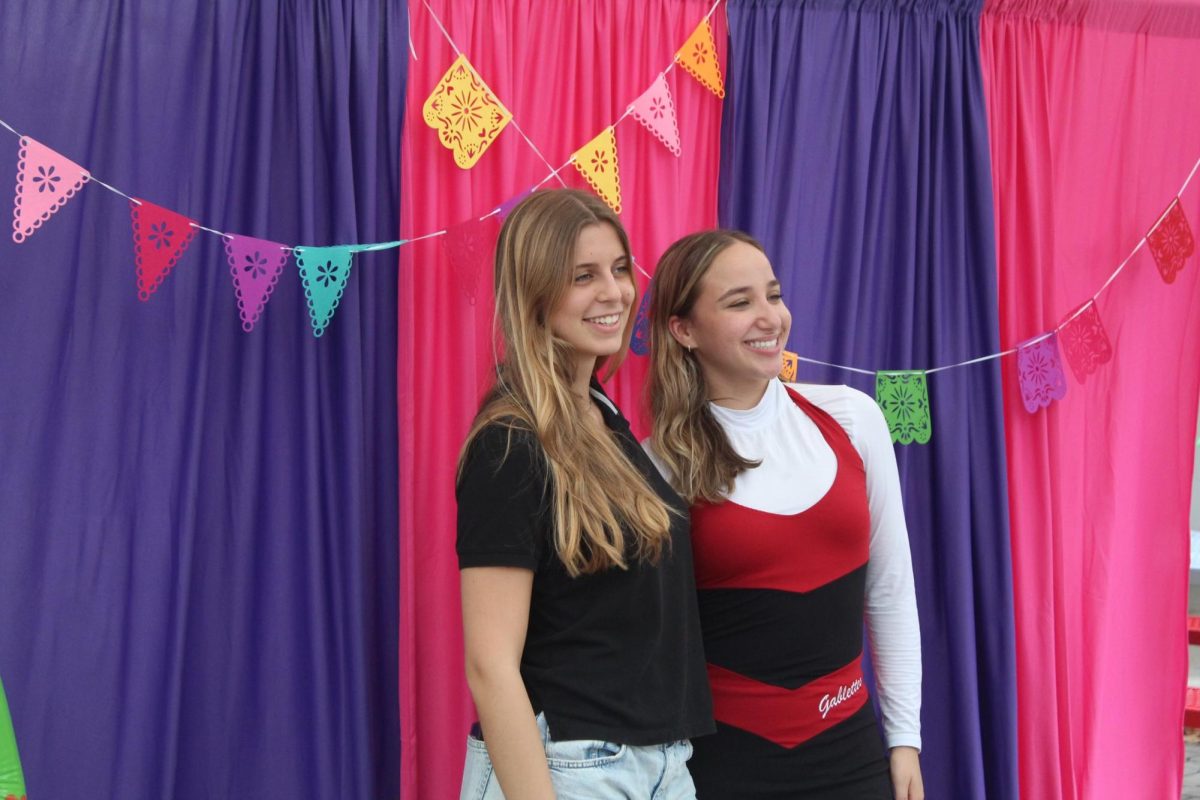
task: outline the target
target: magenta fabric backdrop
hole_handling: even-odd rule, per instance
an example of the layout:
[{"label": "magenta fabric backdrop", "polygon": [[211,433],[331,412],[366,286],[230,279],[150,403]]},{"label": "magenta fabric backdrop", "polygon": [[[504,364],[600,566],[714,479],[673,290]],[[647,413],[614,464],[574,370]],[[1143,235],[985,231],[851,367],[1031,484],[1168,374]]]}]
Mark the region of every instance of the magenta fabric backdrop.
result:
[{"label": "magenta fabric backdrop", "polygon": [[[1200,267],[1193,256],[1172,285],[1165,284],[1144,248],[1097,301],[1114,355],[1081,385],[1069,375],[1067,397],[1032,415],[1022,405],[1014,358],[1003,359],[1017,642],[1020,796],[1034,799],[1179,797],[1183,754],[1181,734],[1187,663],[1185,631],[1190,480],[1200,369]],[[1054,327],[1067,313],[1092,296],[1163,212],[1200,155],[1200,23],[1195,5],[1152,9],[1146,4],[990,2],[980,26],[994,176],[1002,343],[1007,347]],[[1193,230],[1200,219],[1200,177],[1182,196]]]},{"label": "magenta fabric backdrop", "polygon": [[[474,714],[464,679],[457,569],[454,550],[455,512],[453,486],[458,449],[489,378],[494,353],[490,339],[492,308],[490,247],[472,270],[453,267],[436,238],[401,249],[399,382],[401,443],[401,583],[401,691],[402,789],[405,799],[457,797],[469,723]],[[711,0],[582,0],[566,4],[527,0],[437,0],[431,9],[547,160],[556,167],[613,121],[650,85],[708,11]],[[459,169],[420,114],[426,97],[456,56],[422,1],[412,0],[410,14],[413,46],[402,159],[401,234],[409,238],[484,214],[551,172],[511,124],[471,170]],[[616,127],[625,225],[629,228],[635,257],[648,272],[669,243],[693,229],[715,225],[721,101],[678,67],[667,76],[676,104],[683,154],[678,158],[631,117]],[[644,359],[631,358],[610,388],[627,415],[635,420]],[[723,9],[713,19],[715,37],[724,60],[725,26]],[[571,186],[585,185],[572,166],[562,176]]]}]

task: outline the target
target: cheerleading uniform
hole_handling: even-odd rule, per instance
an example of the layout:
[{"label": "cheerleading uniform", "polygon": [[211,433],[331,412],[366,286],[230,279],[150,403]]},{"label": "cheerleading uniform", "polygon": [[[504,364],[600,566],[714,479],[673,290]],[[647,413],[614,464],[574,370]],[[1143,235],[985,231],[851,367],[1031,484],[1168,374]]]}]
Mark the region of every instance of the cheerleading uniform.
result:
[{"label": "cheerleading uniform", "polygon": [[862,670],[864,616],[871,642],[887,746],[920,746],[920,648],[911,562],[894,454],[883,416],[869,396],[844,386],[788,386],[773,380],[759,405],[743,412],[709,405],[737,452],[762,464],[739,475],[727,500],[717,504],[701,502],[692,507],[692,535],[703,638],[718,734],[695,740],[691,767],[699,798],[716,798],[892,798],[888,768]]}]

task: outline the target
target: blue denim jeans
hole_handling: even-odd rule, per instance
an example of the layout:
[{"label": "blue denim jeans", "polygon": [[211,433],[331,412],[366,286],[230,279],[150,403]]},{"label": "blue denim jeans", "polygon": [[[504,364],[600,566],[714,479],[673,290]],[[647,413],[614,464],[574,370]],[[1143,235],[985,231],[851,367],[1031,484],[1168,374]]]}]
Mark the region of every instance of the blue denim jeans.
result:
[{"label": "blue denim jeans", "polygon": [[[537,722],[543,741],[552,782],[558,800],[647,800],[696,800],[695,787],[685,764],[692,753],[692,747],[686,740],[651,746],[631,746],[596,740],[555,741],[551,737],[543,714],[538,714]],[[483,741],[469,735],[460,800],[505,800]]]}]

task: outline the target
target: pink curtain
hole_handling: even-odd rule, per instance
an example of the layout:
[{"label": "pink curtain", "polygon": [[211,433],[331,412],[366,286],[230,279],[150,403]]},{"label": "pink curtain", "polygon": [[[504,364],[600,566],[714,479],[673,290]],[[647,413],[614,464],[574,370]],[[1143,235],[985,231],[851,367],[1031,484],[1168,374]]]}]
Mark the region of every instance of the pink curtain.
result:
[{"label": "pink curtain", "polygon": [[[411,0],[410,19],[413,50],[402,158],[402,235],[409,239],[483,214],[545,177],[551,170],[534,149],[555,168],[617,118],[650,85],[708,11],[712,0],[578,0],[566,4],[523,0]],[[458,449],[487,382],[492,361],[491,252],[484,253],[473,269],[453,268],[436,238],[402,248],[399,312],[399,372],[401,451],[401,752],[403,797],[413,799],[457,797],[466,734],[473,711],[463,676],[453,488]],[[667,76],[677,110],[683,155],[677,158],[631,117],[616,127],[624,221],[630,232],[635,257],[648,272],[668,243],[687,232],[715,224],[721,101],[678,67]],[[434,15],[515,119],[471,170],[460,170],[421,115],[426,97],[456,57]],[[638,431],[644,431],[637,413],[644,360],[632,357],[610,388]],[[712,19],[722,64],[726,37],[723,8]],[[561,175],[570,186],[586,186],[571,166]]]},{"label": "pink curtain", "polygon": [[[1030,798],[1179,798],[1183,755],[1181,733],[1187,662],[1185,633],[1190,479],[1200,371],[1200,265],[1194,255],[1171,286],[1160,277],[1150,253],[1143,247],[1097,302],[1114,354],[1081,384],[1069,376],[1067,397],[1032,415],[1023,408],[1014,358],[1003,360],[1017,642],[1020,796]],[[1049,329],[1095,292],[1162,214],[1200,156],[1200,18],[1196,5],[1015,1],[987,3],[981,22],[983,66],[990,122],[996,216],[1002,343],[1008,347]],[[1200,220],[1199,176],[1181,197],[1194,231]]]}]

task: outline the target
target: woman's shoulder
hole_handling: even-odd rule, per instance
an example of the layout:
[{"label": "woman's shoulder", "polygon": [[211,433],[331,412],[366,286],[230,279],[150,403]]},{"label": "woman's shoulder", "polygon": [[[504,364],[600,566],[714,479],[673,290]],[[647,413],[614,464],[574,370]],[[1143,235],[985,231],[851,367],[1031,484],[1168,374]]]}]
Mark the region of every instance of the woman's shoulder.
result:
[{"label": "woman's shoulder", "polygon": [[881,430],[886,434],[886,424],[881,410],[872,396],[853,387],[842,384],[810,384],[788,383],[787,386],[830,415],[850,436],[852,440],[861,450],[866,443],[878,438]]},{"label": "woman's shoulder", "polygon": [[503,473],[516,477],[525,476],[537,471],[542,459],[542,451],[536,436],[526,422],[516,418],[502,417],[488,421],[475,430],[466,446],[462,461],[462,473],[459,480],[475,474],[485,478],[494,478]]}]

